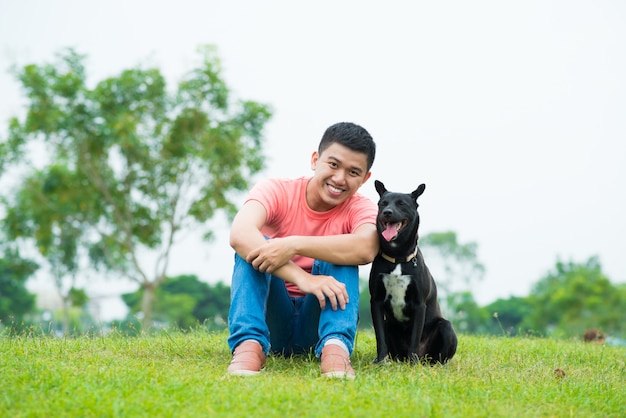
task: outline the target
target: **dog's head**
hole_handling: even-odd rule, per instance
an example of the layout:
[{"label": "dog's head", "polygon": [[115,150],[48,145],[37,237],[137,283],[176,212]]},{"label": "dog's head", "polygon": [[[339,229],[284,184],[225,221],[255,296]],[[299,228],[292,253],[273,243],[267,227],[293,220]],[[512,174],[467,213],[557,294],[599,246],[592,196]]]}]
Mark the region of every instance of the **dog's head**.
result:
[{"label": "dog's head", "polygon": [[419,215],[417,210],[418,206],[417,199],[425,190],[425,184],[419,185],[417,189],[410,193],[389,192],[381,181],[375,180],[375,187],[380,197],[378,205],[377,230],[381,238],[380,242],[382,250],[387,250],[391,249],[400,250],[413,246],[417,241],[417,232],[419,225]]}]

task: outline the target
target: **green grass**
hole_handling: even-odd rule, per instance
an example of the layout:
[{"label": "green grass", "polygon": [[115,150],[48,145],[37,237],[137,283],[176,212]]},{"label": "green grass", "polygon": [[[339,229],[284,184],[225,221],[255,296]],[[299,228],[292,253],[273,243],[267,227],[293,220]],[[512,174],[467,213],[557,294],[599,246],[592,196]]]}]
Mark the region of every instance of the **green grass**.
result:
[{"label": "green grass", "polygon": [[[458,353],[449,365],[433,367],[391,363],[382,366],[371,363],[376,353],[373,332],[360,332],[352,362],[358,375],[354,381],[332,380],[320,377],[318,362],[310,356],[291,358],[270,357],[263,374],[250,378],[229,377],[224,374],[230,358],[226,342],[227,334],[198,331],[188,332],[162,332],[155,335],[133,338],[116,335],[59,339],[43,337],[12,337],[0,334],[0,417],[201,417],[205,416],[260,417],[373,416],[500,417],[591,417],[626,416],[626,349],[578,342],[548,339],[460,336]],[[562,369],[566,376],[556,377],[555,369]]]}]

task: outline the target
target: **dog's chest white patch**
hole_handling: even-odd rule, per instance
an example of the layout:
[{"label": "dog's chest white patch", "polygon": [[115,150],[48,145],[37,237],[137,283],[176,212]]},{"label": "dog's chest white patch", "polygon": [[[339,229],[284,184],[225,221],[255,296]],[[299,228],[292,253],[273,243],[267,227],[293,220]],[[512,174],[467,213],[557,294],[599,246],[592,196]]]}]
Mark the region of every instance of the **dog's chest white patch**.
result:
[{"label": "dog's chest white patch", "polygon": [[402,275],[401,270],[401,266],[399,263],[394,270],[390,273],[383,275],[383,283],[385,287],[387,296],[390,301],[394,317],[400,321],[406,321],[410,319],[404,315],[403,310],[405,306],[405,298],[406,292],[411,280],[411,276],[407,275]]}]

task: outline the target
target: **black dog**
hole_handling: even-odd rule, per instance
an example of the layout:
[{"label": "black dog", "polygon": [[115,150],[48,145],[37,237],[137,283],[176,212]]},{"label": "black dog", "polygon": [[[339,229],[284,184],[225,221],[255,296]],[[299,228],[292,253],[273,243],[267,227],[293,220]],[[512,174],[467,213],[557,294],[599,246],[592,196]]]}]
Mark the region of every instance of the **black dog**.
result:
[{"label": "black dog", "polygon": [[442,316],[437,297],[437,288],[429,270],[417,245],[419,221],[417,198],[425,191],[425,185],[421,184],[416,190],[409,194],[389,192],[381,181],[375,180],[375,186],[379,195],[377,225],[380,242],[380,252],[373,262],[370,275],[369,284],[371,299],[371,312],[376,336],[377,350],[377,362],[383,362],[389,354],[393,360],[416,362],[422,360],[431,364],[448,362],[454,355],[457,347],[457,337],[451,323]]}]

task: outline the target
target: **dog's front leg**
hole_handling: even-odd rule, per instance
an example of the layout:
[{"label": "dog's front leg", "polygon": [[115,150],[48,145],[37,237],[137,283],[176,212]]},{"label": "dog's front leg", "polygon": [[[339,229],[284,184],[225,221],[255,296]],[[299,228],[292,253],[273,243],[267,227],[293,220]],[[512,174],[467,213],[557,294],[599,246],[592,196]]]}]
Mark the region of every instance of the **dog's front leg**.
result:
[{"label": "dog's front leg", "polygon": [[383,301],[378,301],[372,300],[371,305],[371,312],[373,324],[375,332],[377,351],[377,356],[374,362],[381,362],[385,360],[388,354],[388,349],[385,332],[384,318]]},{"label": "dog's front leg", "polygon": [[413,326],[411,332],[408,356],[410,362],[414,363],[419,362],[419,346],[424,328],[425,321],[426,307],[425,303],[421,303],[416,306],[414,313],[413,322]]}]

